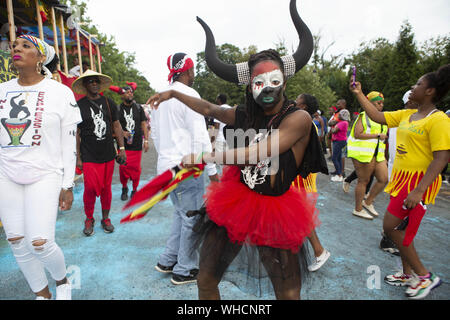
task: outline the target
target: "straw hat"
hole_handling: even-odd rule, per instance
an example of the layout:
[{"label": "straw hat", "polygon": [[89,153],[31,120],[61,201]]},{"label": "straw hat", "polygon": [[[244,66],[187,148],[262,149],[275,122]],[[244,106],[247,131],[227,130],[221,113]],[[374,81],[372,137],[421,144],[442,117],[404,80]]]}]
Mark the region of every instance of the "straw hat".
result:
[{"label": "straw hat", "polygon": [[72,83],[72,87],[73,91],[77,93],[82,95],[86,95],[87,93],[85,86],[83,84],[83,79],[90,77],[98,77],[100,81],[100,85],[99,83],[100,88],[100,92],[107,90],[112,83],[112,79],[110,77],[88,69],[77,79]]}]

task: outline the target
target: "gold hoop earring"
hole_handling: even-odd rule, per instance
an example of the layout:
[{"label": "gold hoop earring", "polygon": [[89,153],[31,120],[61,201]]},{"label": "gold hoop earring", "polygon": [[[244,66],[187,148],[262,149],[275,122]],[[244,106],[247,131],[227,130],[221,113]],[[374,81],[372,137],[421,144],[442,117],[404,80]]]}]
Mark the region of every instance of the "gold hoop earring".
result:
[{"label": "gold hoop earring", "polygon": [[43,65],[43,64],[42,62],[38,62],[36,68],[36,72],[39,74],[41,74],[42,69]]}]

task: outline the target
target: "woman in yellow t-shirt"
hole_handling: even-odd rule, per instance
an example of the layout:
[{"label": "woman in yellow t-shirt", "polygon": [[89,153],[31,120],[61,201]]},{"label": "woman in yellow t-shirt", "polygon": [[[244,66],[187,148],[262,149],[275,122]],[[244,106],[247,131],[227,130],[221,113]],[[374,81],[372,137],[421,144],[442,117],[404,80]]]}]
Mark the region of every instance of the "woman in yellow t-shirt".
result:
[{"label": "woman in yellow t-shirt", "polygon": [[[402,260],[403,271],[393,275],[385,276],[385,283],[398,286],[407,286],[406,295],[413,299],[422,299],[433,289],[440,285],[440,279],[423,266],[417,254],[412,241],[419,227],[421,221],[426,211],[426,205],[434,202],[442,182],[440,174],[450,157],[450,119],[442,112],[436,109],[436,105],[445,97],[450,88],[450,64],[441,67],[438,71],[423,75],[412,88],[410,99],[418,104],[418,109],[409,109],[390,112],[380,112],[366,99],[362,92],[360,83],[350,84],[350,89],[354,94],[363,108],[372,120],[381,124],[387,124],[389,128],[397,127],[397,149],[391,177],[385,191],[390,193],[391,197],[383,222],[383,230],[398,246]],[[406,217],[410,217],[406,231],[395,230]],[[414,271],[417,277],[411,276]]]}]

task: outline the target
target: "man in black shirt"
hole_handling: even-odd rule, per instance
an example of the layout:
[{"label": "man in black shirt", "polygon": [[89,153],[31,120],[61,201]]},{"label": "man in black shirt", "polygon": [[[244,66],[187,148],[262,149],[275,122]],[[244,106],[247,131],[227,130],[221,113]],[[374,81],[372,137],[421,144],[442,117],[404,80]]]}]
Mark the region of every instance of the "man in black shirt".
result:
[{"label": "man in black shirt", "polygon": [[144,111],[141,105],[137,104],[134,100],[134,92],[138,86],[133,82],[126,82],[129,86],[120,88],[112,85],[109,90],[119,93],[123,102],[119,107],[119,120],[123,130],[124,136],[124,142],[127,159],[127,163],[119,166],[120,180],[123,186],[122,191],[121,200],[128,200],[128,188],[127,186],[128,180],[132,180],[132,191],[130,197],[131,198],[137,190],[139,184],[141,172],[141,168],[142,150],[148,152],[148,136],[147,119]]},{"label": "man in black shirt", "polygon": [[[112,80],[107,76],[88,70],[73,83],[72,87],[75,92],[87,95],[78,102],[83,122],[78,125],[77,136],[77,167],[83,170],[84,176],[84,193],[83,197],[85,214],[86,214],[85,227],[83,231],[86,236],[92,235],[95,221],[93,216],[96,198],[100,197],[102,209],[102,215],[101,226],[107,234],[115,230],[109,218],[112,197],[111,186],[114,167],[114,158],[120,163],[126,163],[126,157],[122,129],[119,121],[118,108],[113,101],[98,93],[108,88]],[[115,149],[113,139],[115,137],[120,150],[118,154]]]}]

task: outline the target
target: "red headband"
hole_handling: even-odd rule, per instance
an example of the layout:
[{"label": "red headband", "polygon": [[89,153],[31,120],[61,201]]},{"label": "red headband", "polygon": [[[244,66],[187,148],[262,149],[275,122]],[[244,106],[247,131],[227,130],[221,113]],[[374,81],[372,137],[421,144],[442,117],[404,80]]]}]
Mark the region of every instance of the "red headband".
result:
[{"label": "red headband", "polygon": [[127,88],[123,88],[115,86],[110,86],[109,88],[110,90],[119,94],[124,94],[127,90],[125,89],[131,89],[133,92],[136,91],[137,87],[137,84],[134,82],[125,82],[131,87]]},{"label": "red headband", "polygon": [[137,88],[137,84],[134,82],[125,82],[133,89],[131,90],[136,91]]},{"label": "red headband", "polygon": [[122,88],[115,86],[110,86],[109,89],[110,90],[119,94],[122,94],[123,92]]},{"label": "red headband", "polygon": [[173,61],[173,55],[172,55],[168,57],[167,61],[167,65],[169,69],[170,72],[168,77],[168,81],[172,83],[172,79],[175,74],[184,72],[190,69],[194,66],[193,60],[186,55],[180,60],[178,61]]}]

